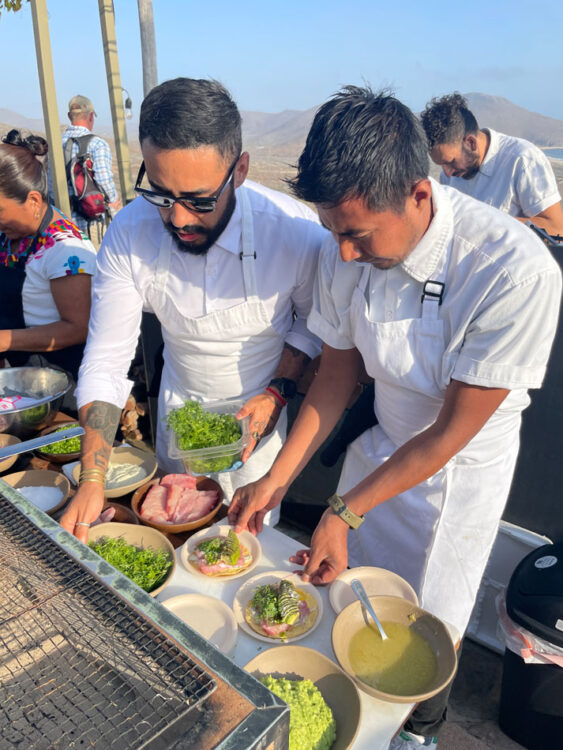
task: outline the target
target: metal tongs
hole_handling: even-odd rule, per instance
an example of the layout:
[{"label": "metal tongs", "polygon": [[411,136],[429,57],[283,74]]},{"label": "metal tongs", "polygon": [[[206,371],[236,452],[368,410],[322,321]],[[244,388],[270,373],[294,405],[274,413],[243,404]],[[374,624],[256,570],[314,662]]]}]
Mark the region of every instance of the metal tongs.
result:
[{"label": "metal tongs", "polygon": [[382,640],[388,639],[388,637],[370,602],[367,594],[360,580],[358,579],[353,579],[350,584],[353,591],[360,601],[363,606],[368,612],[373,619],[381,635]]},{"label": "metal tongs", "polygon": [[0,460],[30,451],[32,451],[57,442],[71,438],[81,436],[85,433],[84,428],[80,426],[76,426],[65,430],[63,437],[60,432],[55,431],[47,435],[18,443],[14,445],[8,446],[0,449]]}]

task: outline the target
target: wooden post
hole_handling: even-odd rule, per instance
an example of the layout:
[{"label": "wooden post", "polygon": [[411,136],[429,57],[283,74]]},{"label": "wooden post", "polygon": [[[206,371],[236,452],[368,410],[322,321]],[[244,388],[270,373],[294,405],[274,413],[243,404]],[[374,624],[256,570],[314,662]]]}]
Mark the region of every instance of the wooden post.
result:
[{"label": "wooden post", "polygon": [[46,0],[32,0],[31,4],[36,52],[37,63],[47,140],[49,144],[49,160],[55,204],[70,218],[70,206],[62,144],[52,60],[48,23]]},{"label": "wooden post", "polygon": [[113,0],[98,0],[101,27],[109,95],[120,184],[123,205],[133,199],[133,195],[130,167],[130,160],[123,105],[123,90],[121,84],[115,27]]},{"label": "wooden post", "polygon": [[138,9],[140,29],[143,72],[143,92],[145,97],[158,83],[157,64],[153,9],[152,0],[138,0]]}]

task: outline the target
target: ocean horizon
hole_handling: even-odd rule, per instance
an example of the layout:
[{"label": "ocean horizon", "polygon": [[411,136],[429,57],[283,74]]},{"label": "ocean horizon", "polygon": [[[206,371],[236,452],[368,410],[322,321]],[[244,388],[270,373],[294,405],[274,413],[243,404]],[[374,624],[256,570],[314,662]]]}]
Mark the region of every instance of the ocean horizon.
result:
[{"label": "ocean horizon", "polygon": [[548,147],[550,148],[542,148],[542,151],[550,158],[554,159],[563,160],[563,147],[554,148]]}]

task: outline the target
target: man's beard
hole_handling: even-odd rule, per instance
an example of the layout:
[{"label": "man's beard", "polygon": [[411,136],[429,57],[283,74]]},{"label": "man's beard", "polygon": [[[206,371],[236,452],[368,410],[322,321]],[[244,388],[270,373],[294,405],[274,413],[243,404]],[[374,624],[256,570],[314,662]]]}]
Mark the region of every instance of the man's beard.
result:
[{"label": "man's beard", "polygon": [[469,152],[468,157],[468,163],[462,175],[461,174],[462,179],[469,180],[473,179],[480,171],[480,160],[478,155],[472,152]]},{"label": "man's beard", "polygon": [[[230,187],[228,201],[221,215],[216,224],[212,227],[206,227],[199,225],[186,225],[182,227],[176,227],[170,222],[163,221],[165,228],[171,235],[177,247],[180,251],[189,253],[198,256],[205,255],[208,251],[215,243],[227,226],[233,214],[236,204],[234,189]],[[177,234],[178,231],[188,234],[196,234],[206,239],[202,242],[197,243],[184,241]]]}]

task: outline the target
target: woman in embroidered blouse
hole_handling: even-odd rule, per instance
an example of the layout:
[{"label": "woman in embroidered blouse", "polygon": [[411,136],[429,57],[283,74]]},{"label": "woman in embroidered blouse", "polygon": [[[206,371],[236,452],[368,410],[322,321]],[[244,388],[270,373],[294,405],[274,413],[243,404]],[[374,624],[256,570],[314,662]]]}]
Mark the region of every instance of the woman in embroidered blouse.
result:
[{"label": "woman in embroidered blouse", "polygon": [[4,359],[12,366],[25,365],[32,354],[38,354],[49,363],[63,367],[76,378],[87,334],[90,309],[91,278],[95,270],[95,249],[89,240],[56,208],[49,204],[46,169],[41,157],[47,153],[48,145],[43,138],[36,136],[22,137],[18,130],[11,130],[0,144],[0,360]]}]

